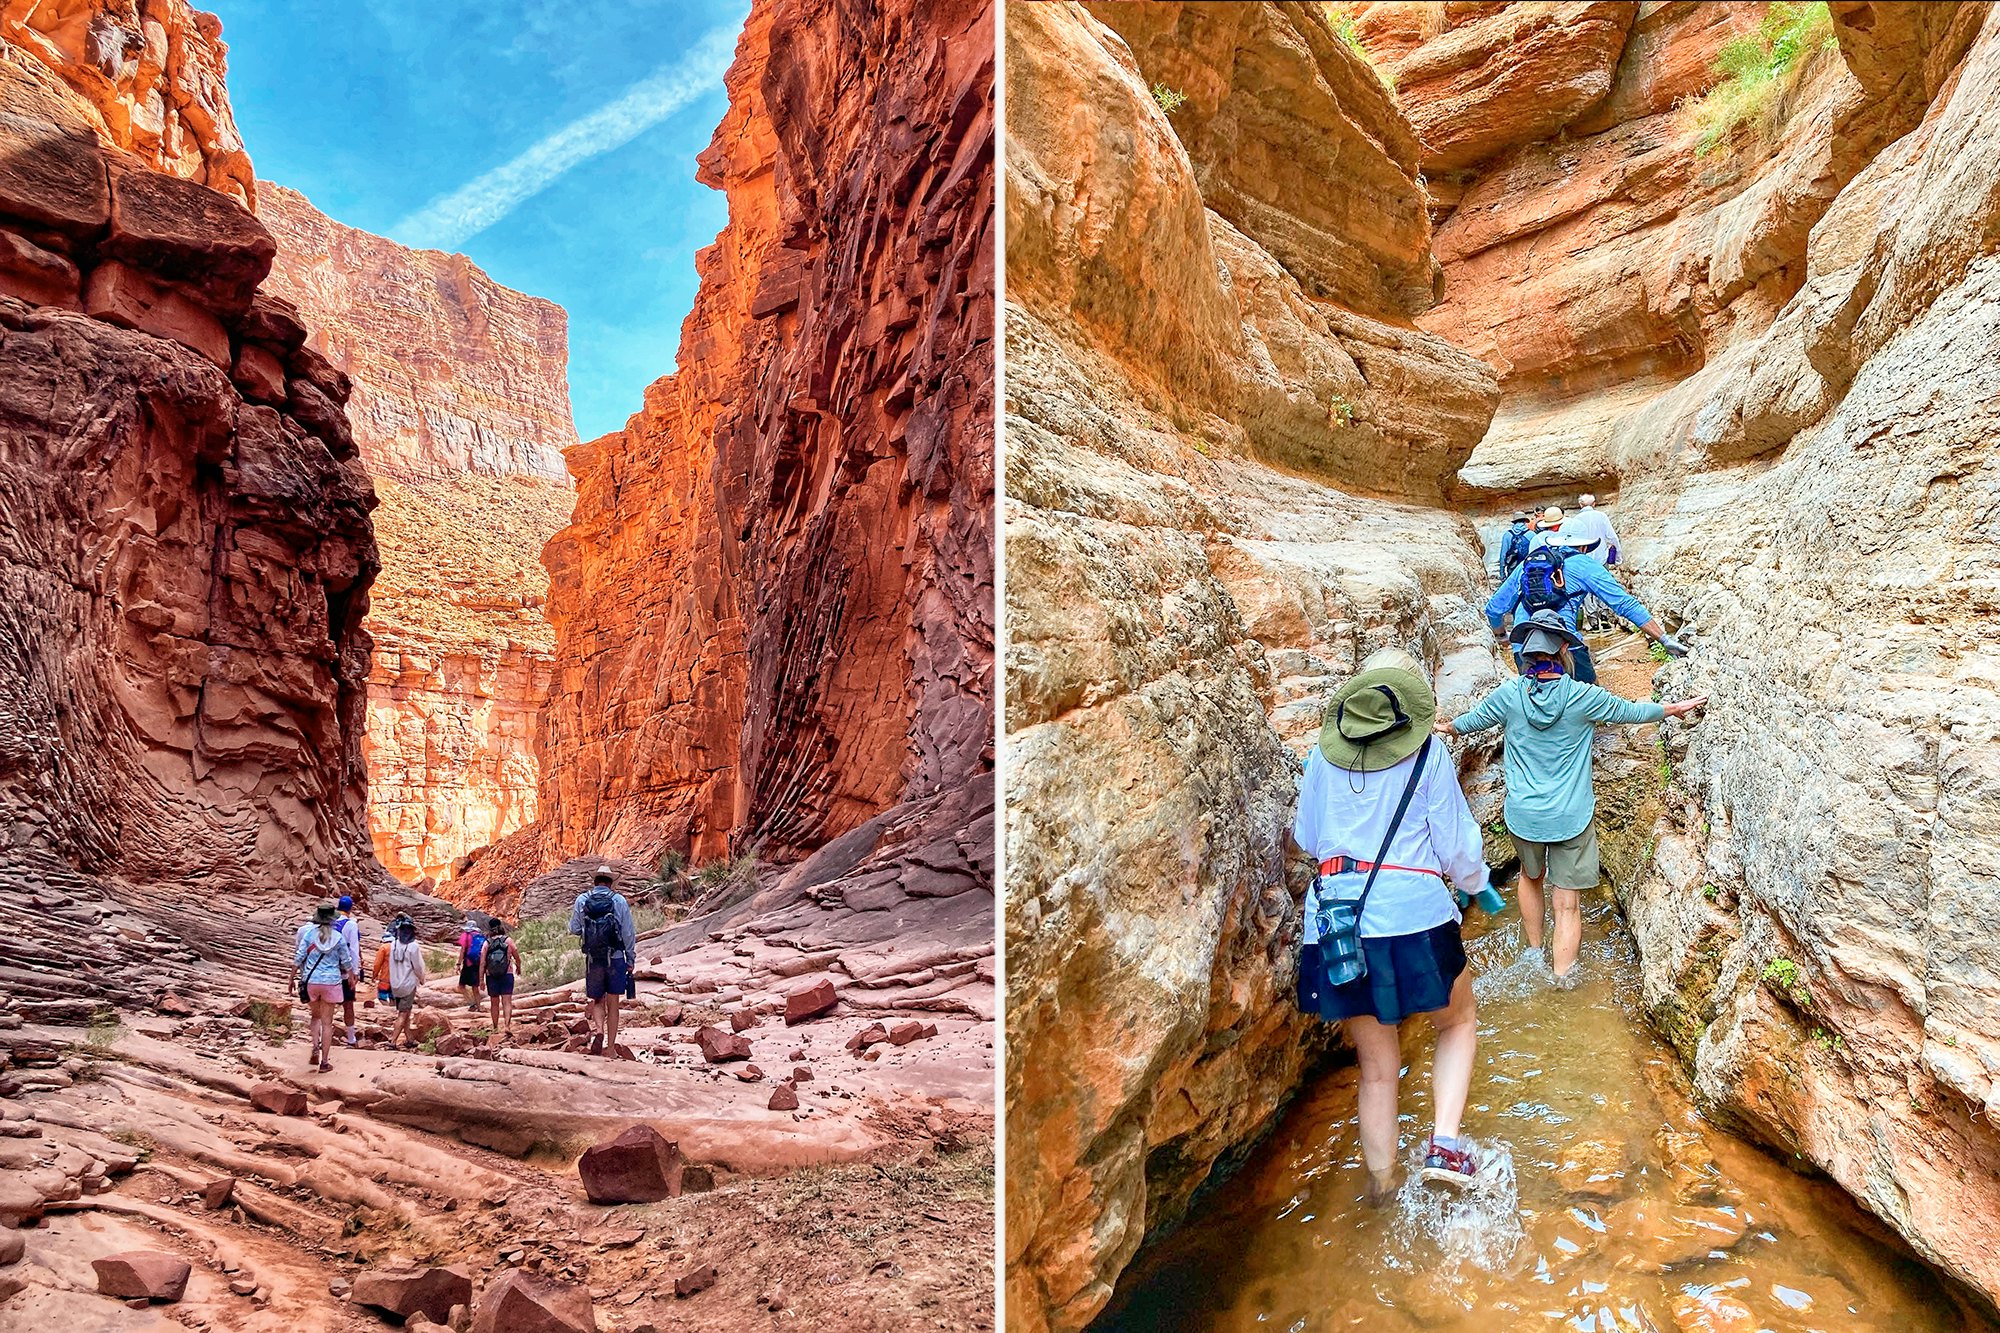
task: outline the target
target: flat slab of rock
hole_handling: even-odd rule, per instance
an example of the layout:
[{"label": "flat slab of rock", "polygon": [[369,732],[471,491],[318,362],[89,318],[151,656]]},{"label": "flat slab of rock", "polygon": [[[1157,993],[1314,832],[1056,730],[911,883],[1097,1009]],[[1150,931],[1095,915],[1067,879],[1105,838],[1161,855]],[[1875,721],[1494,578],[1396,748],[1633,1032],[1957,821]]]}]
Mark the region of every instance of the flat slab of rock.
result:
[{"label": "flat slab of rock", "polygon": [[272,1082],[262,1082],[252,1086],[249,1096],[253,1109],[273,1114],[291,1116],[305,1116],[309,1110],[306,1096],[303,1092],[283,1084]]},{"label": "flat slab of rock", "polygon": [[602,1204],[648,1202],[679,1196],[682,1190],[683,1160],[677,1145],[649,1126],[638,1125],[586,1150],[578,1161],[578,1172],[590,1201]]},{"label": "flat slab of rock", "polygon": [[787,1026],[807,1021],[831,1010],[838,1002],[837,992],[831,980],[824,979],[787,996],[785,1018]]},{"label": "flat slab of rock", "polygon": [[490,1283],[480,1298],[471,1325],[471,1333],[595,1333],[596,1326],[589,1293],[583,1286],[556,1281],[524,1269],[512,1269]]},{"label": "flat slab of rock", "polygon": [[130,1251],[92,1260],[100,1293],[117,1299],[174,1302],[180,1300],[185,1291],[191,1272],[189,1263],[175,1255],[151,1251]]},{"label": "flat slab of rock", "polygon": [[438,1323],[447,1323],[453,1305],[471,1306],[473,1297],[473,1279],[467,1270],[455,1266],[443,1267],[374,1270],[360,1274],[354,1280],[350,1297],[354,1302],[393,1314],[405,1320],[416,1314]]},{"label": "flat slab of rock", "polygon": [[687,1298],[715,1285],[719,1275],[714,1265],[702,1265],[675,1280],[675,1294],[677,1298]]}]

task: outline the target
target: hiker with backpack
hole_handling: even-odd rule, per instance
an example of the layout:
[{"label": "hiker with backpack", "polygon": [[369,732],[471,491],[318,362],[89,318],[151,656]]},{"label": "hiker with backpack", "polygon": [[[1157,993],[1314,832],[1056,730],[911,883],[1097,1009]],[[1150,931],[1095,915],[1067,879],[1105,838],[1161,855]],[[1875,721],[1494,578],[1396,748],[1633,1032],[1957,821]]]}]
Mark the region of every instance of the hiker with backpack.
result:
[{"label": "hiker with backpack", "polygon": [[636,948],[636,934],[627,898],[613,889],[615,877],[610,866],[601,866],[595,873],[592,887],[576,898],[569,924],[569,933],[578,937],[585,960],[585,990],[588,1020],[592,1031],[589,1052],[597,1054],[616,1047],[621,998],[636,998],[636,981],[632,974]]},{"label": "hiker with backpack", "polygon": [[[1576,552],[1553,539],[1534,547],[1520,566],[1504,580],[1483,609],[1496,638],[1506,635],[1505,616],[1516,614],[1516,631],[1538,612],[1549,611],[1558,615],[1566,629],[1574,632],[1584,596],[1594,596],[1624,620],[1640,626],[1642,632],[1675,657],[1686,656],[1687,649],[1665,631],[1659,621],[1592,556]],[[1597,678],[1589,649],[1578,637],[1570,652],[1573,665],[1569,672],[1579,683],[1594,684]],[[1512,651],[1518,672],[1524,671],[1523,655],[1517,641]]]},{"label": "hiker with backpack", "polygon": [[495,918],[491,924],[484,952],[484,979],[490,1006],[490,1029],[496,1037],[511,1036],[513,995],[515,987],[515,974],[519,965],[519,953],[509,935],[505,922]]},{"label": "hiker with backpack", "polygon": [[1432,1083],[1435,1121],[1422,1168],[1423,1179],[1461,1189],[1474,1182],[1478,1168],[1474,1145],[1459,1134],[1476,1052],[1476,1009],[1462,937],[1458,894],[1477,897],[1488,889],[1480,827],[1469,809],[1448,748],[1431,738],[1436,700],[1415,659],[1391,648],[1375,654],[1329,698],[1317,746],[1307,758],[1292,836],[1318,869],[1307,898],[1296,1002],[1305,1013],[1340,1024],[1360,1063],[1359,1125],[1370,1203],[1381,1205],[1395,1192],[1402,1022],[1418,1013],[1429,1013],[1436,1038]]},{"label": "hiker with backpack", "polygon": [[[359,923],[353,912],[353,897],[344,895],[338,899],[335,925],[346,938],[357,964],[360,956]],[[345,1044],[350,1047],[357,1046],[357,1031],[355,1013],[356,986],[360,979],[358,974],[344,979],[342,1007],[345,1030]]]},{"label": "hiker with backpack", "polygon": [[1515,514],[1510,526],[1501,538],[1499,575],[1504,578],[1525,559],[1529,550],[1532,534],[1529,524],[1529,515],[1524,511]]},{"label": "hiker with backpack", "polygon": [[1554,889],[1553,969],[1559,986],[1571,986],[1581,938],[1581,893],[1598,884],[1599,863],[1591,769],[1592,744],[1597,724],[1641,724],[1690,713],[1706,704],[1706,695],[1672,704],[1628,701],[1578,677],[1574,661],[1583,641],[1558,613],[1544,609],[1516,626],[1513,637],[1526,662],[1524,674],[1502,684],[1463,716],[1437,724],[1439,734],[1460,738],[1497,726],[1504,726],[1505,823],[1521,859],[1518,893],[1527,948],[1540,951],[1543,939],[1544,883]]},{"label": "hiker with backpack", "polygon": [[1595,507],[1595,494],[1585,493],[1579,496],[1579,509],[1564,523],[1563,536],[1566,545],[1594,556],[1608,568],[1616,565],[1619,559],[1617,534],[1608,517]]},{"label": "hiker with backpack", "polygon": [[479,1007],[481,988],[481,962],[486,940],[483,929],[476,916],[467,914],[458,940],[458,988],[467,1008],[475,1010]]},{"label": "hiker with backpack", "polygon": [[391,1045],[399,1049],[414,1049],[412,1025],[414,1005],[418,991],[428,978],[422,950],[412,918],[407,913],[399,915],[384,936],[384,943],[378,951],[375,964],[379,1001],[394,1005],[396,1015],[391,1034]]},{"label": "hiker with backpack", "polygon": [[352,983],[359,963],[347,934],[337,927],[335,903],[323,902],[315,910],[313,921],[301,929],[295,939],[295,954],[292,981],[297,986],[300,999],[308,1005],[312,1056],[308,1064],[322,1072],[331,1071],[330,1054],[333,1043],[333,1013],[342,1000],[343,983]]}]

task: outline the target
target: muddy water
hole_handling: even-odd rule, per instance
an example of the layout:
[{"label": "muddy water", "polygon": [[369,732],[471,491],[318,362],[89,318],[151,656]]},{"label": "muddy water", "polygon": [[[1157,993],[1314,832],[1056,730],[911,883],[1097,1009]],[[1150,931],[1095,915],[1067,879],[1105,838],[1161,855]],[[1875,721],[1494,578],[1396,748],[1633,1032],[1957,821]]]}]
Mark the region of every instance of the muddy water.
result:
[{"label": "muddy water", "polygon": [[[1308,1089],[1238,1175],[1205,1199],[1181,1228],[1139,1258],[1096,1328],[1120,1333],[1171,1329],[1305,1333],[1315,1330],[1657,1330],[1941,1333],[1994,1327],[1961,1312],[1935,1279],[1831,1184],[1809,1181],[1698,1118],[1670,1052],[1647,1029],[1638,1006],[1635,951],[1607,896],[1587,902],[1581,983],[1556,991],[1544,964],[1522,955],[1517,914],[1467,920],[1480,1012],[1480,1047],[1466,1126],[1484,1152],[1480,1182],[1463,1197],[1409,1178],[1387,1207],[1367,1206],[1355,1113],[1355,1070],[1339,1069]],[[1431,1123],[1428,1031],[1407,1035],[1401,1121],[1408,1168],[1414,1168]]]}]

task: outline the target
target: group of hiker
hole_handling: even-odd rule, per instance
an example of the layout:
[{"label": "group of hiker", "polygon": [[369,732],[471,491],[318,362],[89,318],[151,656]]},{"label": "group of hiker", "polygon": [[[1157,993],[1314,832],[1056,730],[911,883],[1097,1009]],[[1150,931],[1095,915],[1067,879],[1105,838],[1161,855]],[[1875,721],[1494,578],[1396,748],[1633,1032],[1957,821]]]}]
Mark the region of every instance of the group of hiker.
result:
[{"label": "group of hiker", "polygon": [[[293,981],[300,1001],[308,1006],[312,1069],[330,1072],[337,1007],[343,1012],[346,1046],[358,1046],[355,1006],[356,990],[370,975],[361,967],[360,926],[351,896],[321,903],[294,936]],[[616,888],[613,868],[604,865],[594,873],[591,887],[576,897],[568,926],[583,953],[585,991],[593,1055],[616,1046],[621,999],[636,999],[636,936],[629,902]],[[513,998],[522,957],[503,920],[485,914],[467,913],[457,940],[457,985],[468,1008],[478,1010],[483,996],[489,1007],[490,1031],[503,1037],[513,1035]],[[430,979],[414,919],[402,912],[384,930],[372,966],[377,1003],[395,1009],[390,1045],[398,1049],[414,1049],[413,1015],[418,992]]]},{"label": "group of hiker", "polygon": [[1528,541],[1503,545],[1501,585],[1484,608],[1490,625],[1510,646],[1518,673],[1456,718],[1438,719],[1434,690],[1417,660],[1399,649],[1380,650],[1328,698],[1316,747],[1307,756],[1292,837],[1317,867],[1307,899],[1296,1003],[1308,1014],[1341,1024],[1360,1066],[1358,1113],[1370,1202],[1383,1203],[1394,1194],[1402,1022],[1418,1014],[1430,1014],[1436,1041],[1432,1075],[1435,1121],[1420,1173],[1425,1180],[1463,1189],[1477,1180],[1480,1158],[1461,1128],[1477,1046],[1476,1007],[1461,931],[1464,910],[1476,900],[1492,911],[1502,907],[1484,858],[1482,832],[1463,792],[1446,739],[1503,729],[1504,822],[1520,861],[1517,887],[1525,946],[1540,964],[1550,894],[1555,922],[1551,966],[1556,987],[1574,986],[1581,944],[1581,894],[1598,885],[1599,861],[1591,770],[1592,741],[1599,724],[1646,724],[1689,714],[1707,703],[1706,695],[1668,704],[1627,700],[1599,686],[1577,619],[1578,601],[1591,594],[1677,657],[1688,651],[1606,569],[1617,553],[1616,532],[1585,495],[1580,512],[1566,520],[1559,508],[1515,519]]}]

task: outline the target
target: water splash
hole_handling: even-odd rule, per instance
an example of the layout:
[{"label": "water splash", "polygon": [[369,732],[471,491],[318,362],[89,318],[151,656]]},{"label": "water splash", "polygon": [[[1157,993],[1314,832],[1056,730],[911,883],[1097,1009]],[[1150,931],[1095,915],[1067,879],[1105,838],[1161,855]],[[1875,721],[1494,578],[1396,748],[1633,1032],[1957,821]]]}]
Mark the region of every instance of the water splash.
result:
[{"label": "water splash", "polygon": [[1416,1144],[1408,1159],[1409,1178],[1395,1198],[1396,1217],[1386,1240],[1399,1253],[1384,1258],[1409,1261],[1410,1265],[1460,1273],[1468,1267],[1490,1273],[1508,1270],[1525,1239],[1511,1145],[1494,1139],[1477,1144],[1479,1170],[1473,1185],[1461,1191],[1424,1182],[1419,1174],[1426,1143]]}]

